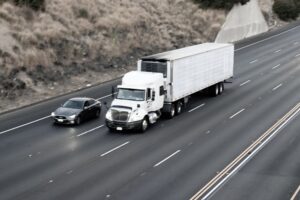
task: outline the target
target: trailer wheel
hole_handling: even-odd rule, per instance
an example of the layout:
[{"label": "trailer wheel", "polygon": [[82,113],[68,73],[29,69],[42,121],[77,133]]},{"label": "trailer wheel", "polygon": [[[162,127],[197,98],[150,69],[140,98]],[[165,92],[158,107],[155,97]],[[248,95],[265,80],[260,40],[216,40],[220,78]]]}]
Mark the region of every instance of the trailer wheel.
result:
[{"label": "trailer wheel", "polygon": [[175,116],[175,112],[176,113],[174,104],[171,104],[170,112],[168,114],[169,119],[171,119]]},{"label": "trailer wheel", "polygon": [[224,84],[225,83],[221,82],[219,84],[219,94],[222,94],[224,90]]},{"label": "trailer wheel", "polygon": [[177,115],[181,114],[182,110],[182,102],[180,101],[179,100],[176,104],[176,113]]},{"label": "trailer wheel", "polygon": [[211,87],[211,92],[213,97],[220,95],[219,94],[219,84],[218,83],[214,85]]}]

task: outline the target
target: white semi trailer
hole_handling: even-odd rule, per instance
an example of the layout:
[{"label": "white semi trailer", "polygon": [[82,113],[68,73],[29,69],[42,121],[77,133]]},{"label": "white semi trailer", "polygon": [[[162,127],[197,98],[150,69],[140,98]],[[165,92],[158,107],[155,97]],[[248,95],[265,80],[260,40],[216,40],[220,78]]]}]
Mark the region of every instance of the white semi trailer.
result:
[{"label": "white semi trailer", "polygon": [[122,80],[122,84],[118,86],[118,93],[106,115],[106,125],[111,130],[119,130],[138,129],[143,132],[148,128],[149,124],[155,123],[160,116],[164,114],[171,118],[181,113],[183,107],[188,101],[191,94],[207,89],[214,96],[221,94],[224,89],[224,82],[233,76],[234,54],[234,46],[231,44],[205,43],[202,44],[183,48],[166,52],[144,57],[138,61],[137,71],[133,71],[125,74]]}]

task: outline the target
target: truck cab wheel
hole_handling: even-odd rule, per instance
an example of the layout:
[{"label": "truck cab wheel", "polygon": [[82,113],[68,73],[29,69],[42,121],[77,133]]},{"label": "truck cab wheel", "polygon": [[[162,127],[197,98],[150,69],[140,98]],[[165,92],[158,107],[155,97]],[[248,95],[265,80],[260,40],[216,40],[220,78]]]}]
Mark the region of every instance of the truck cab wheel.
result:
[{"label": "truck cab wheel", "polygon": [[182,102],[180,101],[179,100],[176,104],[176,113],[177,115],[181,114],[182,110]]},{"label": "truck cab wheel", "polygon": [[141,124],[141,132],[144,133],[148,128],[149,124],[147,119],[145,118],[144,118]]}]

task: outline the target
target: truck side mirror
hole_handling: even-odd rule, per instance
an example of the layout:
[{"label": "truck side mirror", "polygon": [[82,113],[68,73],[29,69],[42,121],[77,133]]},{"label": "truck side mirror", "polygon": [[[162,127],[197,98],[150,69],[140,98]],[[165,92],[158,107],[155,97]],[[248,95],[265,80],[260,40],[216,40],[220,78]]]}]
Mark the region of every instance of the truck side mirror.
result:
[{"label": "truck side mirror", "polygon": [[107,102],[105,100],[103,103],[107,110],[109,109],[107,105]]},{"label": "truck side mirror", "polygon": [[152,91],[152,101],[156,100],[155,99],[155,91]]}]

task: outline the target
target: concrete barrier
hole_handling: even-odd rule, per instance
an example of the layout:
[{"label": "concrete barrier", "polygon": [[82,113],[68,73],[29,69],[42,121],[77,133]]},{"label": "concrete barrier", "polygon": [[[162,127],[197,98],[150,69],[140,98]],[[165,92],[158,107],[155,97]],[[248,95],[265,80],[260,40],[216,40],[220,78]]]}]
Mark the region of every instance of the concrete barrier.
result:
[{"label": "concrete barrier", "polygon": [[257,0],[249,0],[251,1],[244,5],[235,5],[232,9],[227,16],[226,20],[216,38],[215,42],[220,43],[232,42],[240,40],[254,35],[268,31],[268,26],[266,21],[258,4]]}]

